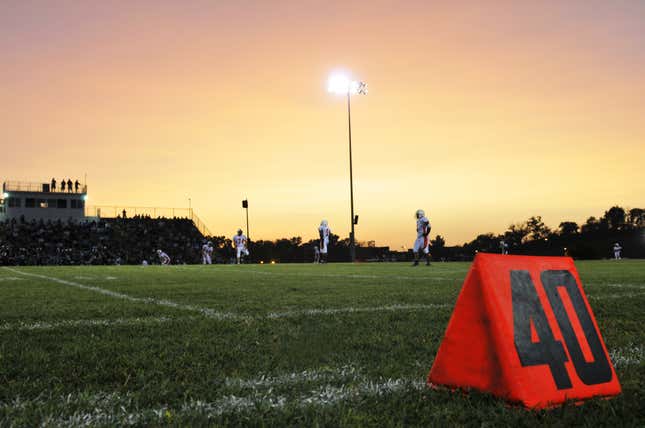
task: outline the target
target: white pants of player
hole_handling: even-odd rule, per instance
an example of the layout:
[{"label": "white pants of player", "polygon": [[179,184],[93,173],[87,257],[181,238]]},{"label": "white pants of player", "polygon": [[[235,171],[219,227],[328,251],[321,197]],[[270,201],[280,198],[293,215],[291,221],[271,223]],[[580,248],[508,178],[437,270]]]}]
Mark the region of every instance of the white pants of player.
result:
[{"label": "white pants of player", "polygon": [[621,257],[621,252],[619,251],[614,251],[614,256],[616,260],[620,259]]},{"label": "white pants of player", "polygon": [[418,253],[422,251],[423,251],[424,255],[429,253],[429,242],[428,237],[419,237],[415,240],[413,248],[414,253]]},{"label": "white pants of player", "polygon": [[236,248],[237,259],[240,259],[241,255],[248,256],[249,254],[249,252],[245,247],[241,246]]},{"label": "white pants of player", "polygon": [[205,264],[212,264],[212,260],[211,255],[207,254],[203,254],[202,259],[202,263]]},{"label": "white pants of player", "polygon": [[321,240],[320,251],[321,254],[327,254],[328,250],[329,238],[323,238],[325,239]]}]

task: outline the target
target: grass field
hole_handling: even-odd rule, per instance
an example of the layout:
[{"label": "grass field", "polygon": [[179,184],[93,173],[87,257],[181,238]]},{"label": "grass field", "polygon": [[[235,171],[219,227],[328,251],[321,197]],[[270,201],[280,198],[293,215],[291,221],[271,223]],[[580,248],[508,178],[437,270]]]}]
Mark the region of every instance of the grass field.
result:
[{"label": "grass field", "polygon": [[582,406],[569,405],[550,411],[526,411],[481,393],[452,393],[423,386],[469,265],[465,263],[446,263],[412,268],[405,264],[256,265],[226,266],[0,268],[0,426],[80,426],[167,425],[324,426],[645,426],[645,364],[643,360],[645,337],[645,261],[577,262],[586,291],[621,381],[624,394],[612,400],[593,400]]}]

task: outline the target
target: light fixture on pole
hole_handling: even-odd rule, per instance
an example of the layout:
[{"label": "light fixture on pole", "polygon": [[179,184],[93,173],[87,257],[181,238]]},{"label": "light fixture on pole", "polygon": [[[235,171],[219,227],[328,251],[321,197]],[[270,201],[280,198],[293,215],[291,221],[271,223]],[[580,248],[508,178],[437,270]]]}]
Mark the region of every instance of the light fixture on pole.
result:
[{"label": "light fixture on pole", "polygon": [[358,219],[354,214],[353,179],[352,148],[351,115],[351,95],[367,95],[367,87],[366,83],[352,80],[348,75],[341,73],[333,73],[329,78],[327,86],[328,92],[340,95],[346,95],[347,99],[348,123],[349,157],[350,193],[350,206],[351,214],[350,221],[351,225],[350,240],[350,261],[355,262],[355,225]]}]

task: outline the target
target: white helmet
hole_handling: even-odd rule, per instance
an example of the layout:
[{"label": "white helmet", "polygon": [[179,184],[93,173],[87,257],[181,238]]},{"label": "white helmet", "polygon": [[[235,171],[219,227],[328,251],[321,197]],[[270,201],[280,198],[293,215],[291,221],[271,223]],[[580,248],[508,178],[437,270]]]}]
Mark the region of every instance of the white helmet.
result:
[{"label": "white helmet", "polygon": [[157,249],[157,253],[160,254],[162,253],[162,250],[161,249]]},{"label": "white helmet", "polygon": [[326,220],[322,220],[320,224],[321,226],[326,227],[328,226],[328,221]]},{"label": "white helmet", "polygon": [[419,208],[416,212],[416,218],[420,218],[425,216],[425,214],[424,210],[420,209]]}]

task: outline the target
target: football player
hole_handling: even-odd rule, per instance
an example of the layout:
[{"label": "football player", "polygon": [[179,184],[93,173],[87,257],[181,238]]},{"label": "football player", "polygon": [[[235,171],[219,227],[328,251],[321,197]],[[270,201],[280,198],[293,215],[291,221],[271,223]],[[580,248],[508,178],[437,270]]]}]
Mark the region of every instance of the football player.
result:
[{"label": "football player", "polygon": [[170,265],[171,261],[170,257],[164,252],[160,249],[158,249],[157,252],[157,254],[160,260],[160,263],[163,265]]},{"label": "football player", "polygon": [[622,248],[619,243],[616,242],[613,247],[614,257],[615,260],[620,260],[621,258],[621,254]]},{"label": "football player", "polygon": [[429,241],[429,236],[431,229],[430,223],[423,210],[420,209],[416,211],[415,216],[417,220],[416,230],[417,232],[417,237],[414,243],[413,249],[414,255],[414,261],[413,266],[418,266],[421,253],[426,257],[426,265],[430,266]]},{"label": "football player", "polygon": [[501,254],[504,255],[508,255],[508,247],[509,247],[507,243],[503,240],[501,240],[500,243]]},{"label": "football player", "polygon": [[237,264],[240,264],[242,260],[242,256],[249,256],[249,252],[247,248],[247,237],[243,233],[242,229],[238,229],[237,234],[232,238],[234,248],[236,248],[236,256]]},{"label": "football player", "polygon": [[212,264],[212,256],[213,250],[212,243],[213,242],[209,241],[207,243],[202,246],[202,263],[205,264]]},{"label": "football player", "polygon": [[319,240],[320,258],[319,263],[327,263],[328,247],[329,242],[329,238],[331,233],[327,220],[322,220],[318,229],[319,233],[320,241]]}]

